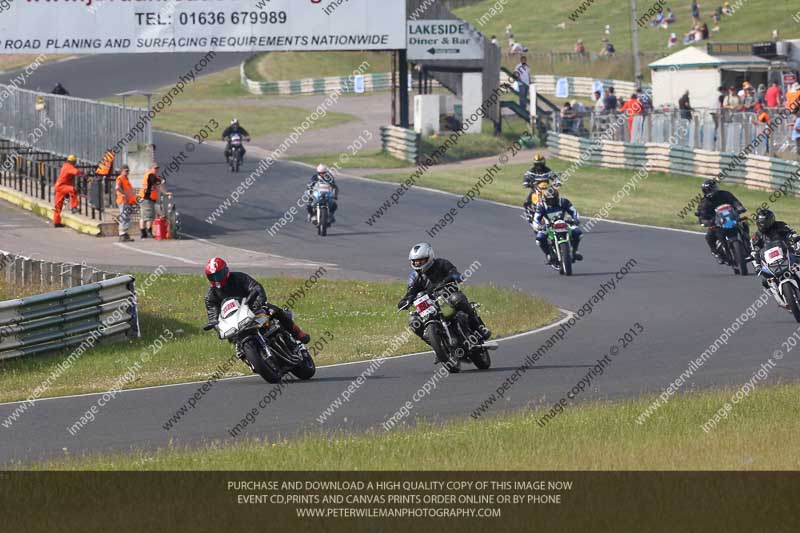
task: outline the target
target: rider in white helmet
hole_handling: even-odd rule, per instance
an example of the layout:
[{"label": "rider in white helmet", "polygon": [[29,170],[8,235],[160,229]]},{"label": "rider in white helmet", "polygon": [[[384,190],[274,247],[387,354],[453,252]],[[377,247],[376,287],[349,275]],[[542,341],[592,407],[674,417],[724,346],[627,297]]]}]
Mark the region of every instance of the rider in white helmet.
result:
[{"label": "rider in white helmet", "polygon": [[[335,221],[335,213],[338,207],[337,199],[338,199],[339,188],[333,174],[325,164],[320,163],[316,168],[316,172],[311,178],[307,186],[308,190],[313,190],[314,186],[319,182],[324,182],[330,184],[333,189],[333,196],[334,200],[331,205],[331,218],[330,222],[332,225]],[[312,199],[310,194],[307,203],[307,221],[311,221],[313,212],[312,207]]]},{"label": "rider in white helmet", "polygon": [[[443,258],[436,259],[432,246],[427,243],[420,243],[413,246],[409,253],[409,259],[412,269],[408,281],[407,292],[398,304],[398,308],[402,309],[415,299],[418,293],[425,291],[449,281],[459,283],[463,281],[463,277],[453,263]],[[468,316],[470,328],[479,333],[485,341],[491,337],[491,333],[470,303],[462,291],[455,291],[448,295],[448,300],[456,309],[464,312]],[[410,327],[419,337],[428,342],[423,336],[423,328],[416,313],[411,313],[409,321]]]},{"label": "rider in white helmet", "polygon": [[[251,138],[248,132],[239,123],[238,119],[234,118],[226,129],[222,133],[222,140],[226,142],[225,155],[227,160],[230,156],[231,152],[231,147],[230,138],[232,134],[237,133],[244,138],[245,141],[249,142]],[[243,156],[247,153],[242,145],[242,154]]]}]

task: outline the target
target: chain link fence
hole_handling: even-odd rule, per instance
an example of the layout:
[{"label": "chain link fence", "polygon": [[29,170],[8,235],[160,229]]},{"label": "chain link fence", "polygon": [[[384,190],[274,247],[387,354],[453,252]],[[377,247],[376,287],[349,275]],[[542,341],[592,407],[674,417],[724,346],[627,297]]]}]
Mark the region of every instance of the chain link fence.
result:
[{"label": "chain link fence", "polygon": [[80,161],[99,162],[108,148],[115,147],[121,140],[126,144],[148,145],[152,143],[151,124],[148,119],[142,124],[141,118],[147,115],[148,109],[126,108],[120,105],[84,99],[25,90],[12,85],[0,85],[0,95],[4,96],[0,102],[0,138],[61,157],[74,153]]}]

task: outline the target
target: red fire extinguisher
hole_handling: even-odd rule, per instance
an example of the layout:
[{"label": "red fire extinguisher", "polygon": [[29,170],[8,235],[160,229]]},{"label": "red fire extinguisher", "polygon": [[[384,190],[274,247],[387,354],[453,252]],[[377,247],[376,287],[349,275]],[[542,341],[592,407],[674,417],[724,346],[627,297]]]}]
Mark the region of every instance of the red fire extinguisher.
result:
[{"label": "red fire extinguisher", "polygon": [[157,240],[162,240],[167,239],[168,227],[167,220],[163,217],[158,217],[154,219],[152,231],[153,231],[153,237]]}]

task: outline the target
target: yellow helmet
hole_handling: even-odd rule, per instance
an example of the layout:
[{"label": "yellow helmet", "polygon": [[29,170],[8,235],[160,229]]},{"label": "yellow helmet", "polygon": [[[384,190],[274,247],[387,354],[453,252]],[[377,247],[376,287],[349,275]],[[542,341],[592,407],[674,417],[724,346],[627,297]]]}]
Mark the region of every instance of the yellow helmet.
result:
[{"label": "yellow helmet", "polygon": [[73,163],[77,162],[77,158],[74,154],[70,154],[67,158],[67,161]]},{"label": "yellow helmet", "polygon": [[536,154],[534,158],[534,163],[542,163],[542,164],[546,162],[546,158],[541,154]]},{"label": "yellow helmet", "polygon": [[545,191],[551,187],[551,185],[549,181],[541,181],[536,184],[537,189],[540,191]]}]

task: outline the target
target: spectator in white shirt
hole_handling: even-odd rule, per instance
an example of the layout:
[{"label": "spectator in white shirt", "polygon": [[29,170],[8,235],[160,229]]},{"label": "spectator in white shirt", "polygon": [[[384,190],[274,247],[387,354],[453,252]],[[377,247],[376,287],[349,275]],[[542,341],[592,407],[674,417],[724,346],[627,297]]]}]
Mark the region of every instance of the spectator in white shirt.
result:
[{"label": "spectator in white shirt", "polygon": [[530,70],[528,66],[526,57],[522,56],[520,59],[520,64],[517,65],[515,69],[515,76],[518,83],[519,99],[519,104],[523,109],[528,110],[528,103],[530,83],[531,81]]},{"label": "spectator in white shirt", "polygon": [[599,91],[594,91],[594,101],[595,99],[594,112],[596,114],[603,114],[605,110],[602,93]]}]

